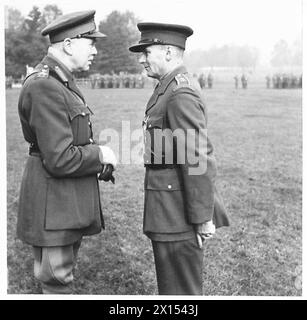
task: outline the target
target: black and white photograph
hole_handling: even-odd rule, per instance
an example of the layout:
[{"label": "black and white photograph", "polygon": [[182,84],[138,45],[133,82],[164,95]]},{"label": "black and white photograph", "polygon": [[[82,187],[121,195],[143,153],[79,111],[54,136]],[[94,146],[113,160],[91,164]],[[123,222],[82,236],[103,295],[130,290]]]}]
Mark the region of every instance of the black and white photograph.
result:
[{"label": "black and white photograph", "polygon": [[[306,9],[302,0],[177,0],[161,1],[88,0],[84,2],[51,0],[13,1],[1,2],[3,21],[3,66],[2,151],[1,191],[3,195],[1,225],[3,267],[7,272],[0,291],[8,299],[38,299],[47,296],[51,299],[97,298],[158,299],[254,299],[267,298],[300,299],[304,297],[303,278],[303,13]],[[184,310],[165,308],[162,312],[197,316],[197,306],[192,304]],[[128,314],[119,305],[108,314]],[[134,309],[138,318],[145,310]]]}]

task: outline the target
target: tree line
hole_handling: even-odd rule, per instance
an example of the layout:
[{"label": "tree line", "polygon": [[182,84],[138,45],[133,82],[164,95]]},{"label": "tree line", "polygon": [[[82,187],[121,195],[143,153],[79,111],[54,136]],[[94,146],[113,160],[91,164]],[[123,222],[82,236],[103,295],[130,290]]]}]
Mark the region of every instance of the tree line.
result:
[{"label": "tree line", "polygon": [[[7,8],[6,16],[5,37],[5,72],[6,76],[11,76],[15,78],[19,78],[26,73],[26,65],[33,66],[37,65],[45,55],[48,47],[50,45],[48,37],[43,37],[40,32],[44,27],[62,14],[62,11],[55,5],[46,5],[42,11],[35,5],[26,17],[22,16],[19,10],[12,8]],[[138,20],[133,13],[128,11],[121,13],[117,11],[113,11],[104,20],[99,23],[98,29],[108,37],[96,42],[98,53],[90,71],[85,73],[80,73],[79,76],[87,76],[93,73],[109,74],[122,72],[133,73],[139,73],[141,69],[137,61],[137,57],[129,52],[128,47],[136,42],[139,37],[139,33],[136,27]]]},{"label": "tree line", "polygon": [[[20,11],[14,8],[6,8],[5,43],[5,72],[6,76],[11,76],[15,78],[19,78],[26,73],[26,65],[35,66],[43,58],[49,45],[48,37],[42,37],[40,32],[44,27],[62,14],[62,10],[55,5],[47,5],[41,10],[35,5],[25,18]],[[79,74],[79,77],[89,76],[91,74],[118,74],[121,72],[132,74],[140,73],[142,69],[137,60],[137,56],[129,52],[128,47],[137,42],[139,38],[139,32],[136,26],[139,20],[133,12],[127,11],[123,13],[117,11],[113,11],[103,20],[99,22],[98,29],[108,37],[99,41],[96,43],[98,53],[92,66],[89,72]],[[260,55],[258,48],[247,46],[240,46],[232,44],[219,47],[214,47],[207,50],[195,50],[186,55],[185,60],[187,64],[191,69],[196,70],[206,67],[230,67],[253,68],[257,67]],[[300,41],[296,41],[293,46],[289,46],[285,40],[280,40],[273,47],[270,64],[275,67],[294,66],[302,66],[302,46]]]}]

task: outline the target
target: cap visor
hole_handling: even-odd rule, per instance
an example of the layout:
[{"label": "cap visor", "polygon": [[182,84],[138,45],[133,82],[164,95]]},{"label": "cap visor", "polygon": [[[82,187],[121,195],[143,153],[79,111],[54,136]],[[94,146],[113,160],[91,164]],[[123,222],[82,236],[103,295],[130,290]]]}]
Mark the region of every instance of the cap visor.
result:
[{"label": "cap visor", "polygon": [[102,38],[107,37],[106,35],[98,31],[96,31],[90,34],[85,36],[87,38]]},{"label": "cap visor", "polygon": [[151,43],[147,44],[139,44],[129,47],[129,50],[132,52],[143,52],[145,48],[153,44]]}]

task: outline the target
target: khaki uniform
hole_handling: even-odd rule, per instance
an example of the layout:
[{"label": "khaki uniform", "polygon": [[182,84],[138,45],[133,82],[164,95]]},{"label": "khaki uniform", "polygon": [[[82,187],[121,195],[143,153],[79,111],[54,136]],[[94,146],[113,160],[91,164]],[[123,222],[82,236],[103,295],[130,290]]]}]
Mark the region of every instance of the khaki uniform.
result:
[{"label": "khaki uniform", "polygon": [[[206,135],[207,146],[204,152],[195,142],[195,148],[187,142],[187,129],[194,129],[197,138],[202,129],[206,134],[207,122],[206,108],[197,83],[187,72],[185,67],[181,66],[163,78],[157,86],[147,105],[144,119],[145,141],[145,150],[144,159],[146,170],[144,186],[145,190],[144,217],[144,233],[152,240],[155,258],[159,291],[160,294],[201,294],[202,278],[202,250],[197,248],[193,225],[203,223],[212,219],[217,228],[230,225],[221,198],[215,187],[216,171],[216,162],[214,157],[212,144]],[[183,163],[178,161],[179,142],[184,145],[186,152],[184,156],[186,160],[195,153],[205,160],[207,167],[206,172],[198,175],[189,175],[189,168],[194,167],[187,162]],[[185,139],[179,138],[173,138],[172,144],[160,144],[157,137],[167,130],[173,132],[178,129],[182,130],[185,134]],[[169,161],[169,154],[173,153],[173,159]],[[174,241],[173,245],[167,244]],[[186,268],[186,273],[181,272]]]},{"label": "khaki uniform", "polygon": [[103,222],[99,194],[97,175],[102,168],[99,158],[99,146],[93,142],[90,115],[91,111],[87,106],[81,93],[74,82],[72,75],[61,63],[51,56],[47,56],[37,67],[35,72],[26,80],[21,92],[18,105],[20,120],[25,140],[30,144],[30,154],[27,160],[22,180],[18,213],[17,236],[26,243],[36,246],[58,246],[71,244],[81,239],[82,235],[89,235],[99,233]]}]

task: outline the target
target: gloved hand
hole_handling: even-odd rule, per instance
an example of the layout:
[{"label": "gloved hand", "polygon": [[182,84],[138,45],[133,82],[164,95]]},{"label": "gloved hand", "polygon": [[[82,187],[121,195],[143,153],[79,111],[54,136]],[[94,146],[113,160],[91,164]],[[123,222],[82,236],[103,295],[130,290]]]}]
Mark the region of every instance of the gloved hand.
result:
[{"label": "gloved hand", "polygon": [[202,248],[203,242],[204,241],[207,239],[211,238],[215,232],[216,229],[214,224],[212,220],[211,220],[201,224],[196,224],[194,227],[196,235],[197,241],[199,248]]},{"label": "gloved hand", "polygon": [[98,179],[101,180],[105,181],[107,182],[111,180],[112,183],[115,184],[115,179],[113,175],[114,168],[113,167],[111,164],[105,164],[107,165],[103,165],[103,167],[101,171],[98,176]]},{"label": "gloved hand", "polygon": [[110,164],[113,166],[113,170],[115,170],[117,164],[117,160],[115,155],[111,148],[107,146],[99,146],[100,148],[99,158],[101,163],[104,164]]}]

